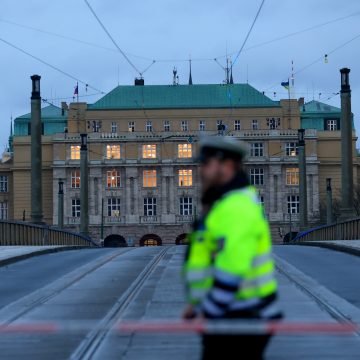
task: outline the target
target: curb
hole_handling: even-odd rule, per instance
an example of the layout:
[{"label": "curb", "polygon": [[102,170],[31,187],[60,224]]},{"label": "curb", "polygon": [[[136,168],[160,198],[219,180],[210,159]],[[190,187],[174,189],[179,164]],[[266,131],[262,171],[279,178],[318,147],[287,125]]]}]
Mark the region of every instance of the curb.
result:
[{"label": "curb", "polygon": [[13,263],[33,257],[47,254],[71,250],[83,249],[87,248],[91,248],[93,247],[83,246],[77,246],[73,245],[75,246],[66,246],[53,248],[49,248],[28,253],[14,256],[6,259],[0,260],[0,267],[2,267]]},{"label": "curb", "polygon": [[296,245],[313,246],[325,248],[337,251],[342,252],[356,256],[360,256],[360,247],[359,249],[343,245],[336,244],[332,243],[326,243],[319,241],[309,241],[305,242],[300,242],[289,245]]}]

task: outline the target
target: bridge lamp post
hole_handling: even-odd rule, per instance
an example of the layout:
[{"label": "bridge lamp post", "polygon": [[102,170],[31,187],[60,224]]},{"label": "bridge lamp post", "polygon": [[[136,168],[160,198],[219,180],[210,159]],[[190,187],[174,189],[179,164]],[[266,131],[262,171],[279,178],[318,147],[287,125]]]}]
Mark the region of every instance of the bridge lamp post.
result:
[{"label": "bridge lamp post", "polygon": [[80,231],[82,235],[88,236],[89,219],[88,198],[88,157],[87,138],[87,134],[82,133],[84,134],[80,134],[81,139],[80,158]]},{"label": "bridge lamp post", "polygon": [[326,181],[326,188],[327,200],[326,204],[327,214],[327,225],[329,225],[333,223],[332,208],[332,195],[331,178],[327,178]]},{"label": "bridge lamp post", "polygon": [[298,129],[298,138],[299,160],[299,201],[300,223],[300,230],[304,230],[307,225],[307,187],[306,180],[307,182],[306,171],[306,164],[305,141],[305,129]]},{"label": "bridge lamp post", "polygon": [[61,180],[59,180],[58,185],[59,186],[58,193],[58,226],[61,230],[64,226],[64,182]]}]

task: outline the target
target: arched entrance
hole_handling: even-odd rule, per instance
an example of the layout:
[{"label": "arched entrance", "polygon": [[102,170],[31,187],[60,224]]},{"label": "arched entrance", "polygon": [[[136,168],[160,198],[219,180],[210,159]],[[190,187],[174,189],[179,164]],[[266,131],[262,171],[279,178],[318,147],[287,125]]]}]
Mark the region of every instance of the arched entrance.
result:
[{"label": "arched entrance", "polygon": [[160,246],[162,245],[162,241],[160,237],[154,234],[147,234],[140,239],[140,246]]},{"label": "arched entrance", "polygon": [[127,247],[127,244],[125,239],[123,236],[115,234],[114,234],[107,236],[104,240],[104,247]]},{"label": "arched entrance", "polygon": [[176,245],[184,245],[188,244],[187,239],[187,234],[185,233],[178,235],[175,242]]}]

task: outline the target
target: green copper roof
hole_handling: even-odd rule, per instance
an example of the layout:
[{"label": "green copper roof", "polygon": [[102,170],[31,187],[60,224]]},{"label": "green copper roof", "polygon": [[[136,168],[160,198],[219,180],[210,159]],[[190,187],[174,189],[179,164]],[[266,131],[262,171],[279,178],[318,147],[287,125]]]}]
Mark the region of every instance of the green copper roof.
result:
[{"label": "green copper roof", "polygon": [[[67,119],[67,111],[64,112],[64,115],[62,115],[62,110],[61,108],[51,104],[41,109],[41,117],[43,122],[45,120],[43,119],[50,120],[56,120],[63,121]],[[21,119],[25,120],[29,120],[31,117],[31,113],[30,113],[23,115],[16,118],[15,121],[16,122]]]},{"label": "green copper roof", "polygon": [[247,84],[231,84],[225,85],[213,84],[207,85],[177,85],[173,86],[161,85],[129,86],[118,86],[98,101],[88,106],[88,110],[113,109],[161,109],[204,108],[225,108],[232,107],[236,108],[243,107],[280,107],[279,102],[273,101],[251,86]]},{"label": "green copper roof", "polygon": [[300,111],[303,113],[309,112],[314,113],[341,113],[341,109],[324,103],[317,101],[313,100],[309,102],[300,107]]}]

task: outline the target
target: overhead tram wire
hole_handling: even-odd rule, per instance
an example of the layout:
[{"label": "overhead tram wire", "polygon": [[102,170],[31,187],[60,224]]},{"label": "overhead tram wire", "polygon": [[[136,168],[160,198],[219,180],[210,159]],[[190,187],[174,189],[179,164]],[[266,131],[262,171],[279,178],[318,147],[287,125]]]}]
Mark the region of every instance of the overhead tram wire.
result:
[{"label": "overhead tram wire", "polygon": [[244,40],[242,45],[235,58],[232,64],[232,68],[236,63],[236,62],[240,55],[249,37],[256,22],[259,16],[263,6],[265,2],[265,0],[262,0],[262,1],[259,8],[257,12],[250,28]]},{"label": "overhead tram wire", "polygon": [[142,76],[142,74],[138,69],[131,61],[128,57],[118,45],[114,39],[104,25],[91,6],[87,0],[84,0],[84,1],[100,25],[107,35],[114,45],[126,60],[133,69],[141,76]]},{"label": "overhead tram wire", "polygon": [[104,94],[104,92],[91,85],[87,82],[85,82],[64,71],[57,67],[47,62],[17,46],[13,44],[2,38],[0,38],[0,41],[13,48],[32,58],[45,65],[74,80],[90,88],[91,88],[99,93]]},{"label": "overhead tram wire", "polygon": [[[355,40],[359,38],[360,38],[360,34],[358,34],[349,40],[341,44],[335,48],[328,52],[326,52],[327,55],[332,54],[338,50],[344,47]],[[312,66],[321,61],[323,61],[324,57],[324,54],[313,61],[301,68],[295,72],[294,71],[294,75],[298,74],[302,72]],[[273,88],[277,85],[278,85],[278,81],[277,83],[275,83],[266,89],[265,88],[265,92]]]}]

